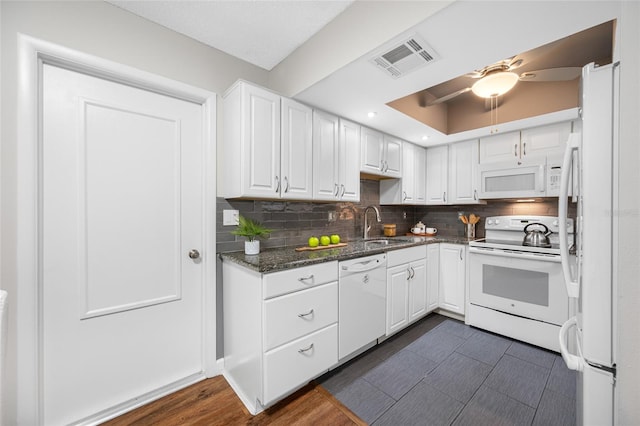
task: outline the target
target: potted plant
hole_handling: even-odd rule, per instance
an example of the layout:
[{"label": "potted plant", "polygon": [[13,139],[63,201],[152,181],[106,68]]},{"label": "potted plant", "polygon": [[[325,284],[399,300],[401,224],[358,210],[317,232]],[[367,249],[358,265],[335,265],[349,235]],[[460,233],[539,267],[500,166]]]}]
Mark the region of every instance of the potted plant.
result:
[{"label": "potted plant", "polygon": [[265,238],[269,236],[272,230],[265,227],[260,223],[248,218],[239,215],[237,228],[231,233],[235,235],[247,238],[245,242],[245,254],[250,255],[254,255],[260,253],[260,242],[258,238]]}]

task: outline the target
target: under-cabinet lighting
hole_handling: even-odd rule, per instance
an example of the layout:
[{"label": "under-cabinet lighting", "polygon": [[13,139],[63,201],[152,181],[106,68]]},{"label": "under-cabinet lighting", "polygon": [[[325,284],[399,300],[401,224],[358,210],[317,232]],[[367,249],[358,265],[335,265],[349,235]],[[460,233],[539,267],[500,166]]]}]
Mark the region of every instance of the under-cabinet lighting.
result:
[{"label": "under-cabinet lighting", "polygon": [[529,203],[536,202],[536,199],[517,199],[516,202],[521,203]]}]

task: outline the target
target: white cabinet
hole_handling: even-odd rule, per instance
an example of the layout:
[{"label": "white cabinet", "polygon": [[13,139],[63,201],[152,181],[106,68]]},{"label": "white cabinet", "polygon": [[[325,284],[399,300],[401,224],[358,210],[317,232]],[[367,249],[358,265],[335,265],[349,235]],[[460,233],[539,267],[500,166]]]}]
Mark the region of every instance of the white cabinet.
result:
[{"label": "white cabinet", "polygon": [[399,204],[418,205],[422,205],[426,204],[426,152],[425,148],[406,142],[402,146],[403,165],[402,174],[404,176],[400,179],[388,179],[380,181],[380,203],[384,205]]},{"label": "white cabinet", "polygon": [[312,177],[312,109],[291,99],[281,98],[281,165],[280,169],[281,183],[280,193],[282,198],[302,200],[311,199],[313,194]]},{"label": "white cabinet", "polygon": [[439,275],[440,271],[440,243],[427,245],[427,302],[427,311],[430,312],[438,308],[439,304],[439,283],[440,279]]},{"label": "white cabinet", "polygon": [[386,334],[390,335],[400,330],[427,313],[427,271],[426,252],[424,246],[406,248],[387,252],[387,317]]},{"label": "white cabinet", "polygon": [[479,181],[478,158],[478,143],[477,139],[453,144],[449,148],[449,179],[448,183],[449,193],[448,202],[451,204],[473,204],[479,202]]},{"label": "white cabinet", "polygon": [[447,310],[464,316],[465,310],[466,266],[466,246],[457,244],[445,243],[440,243],[440,250],[439,297],[439,308]]},{"label": "white cabinet", "polygon": [[478,140],[471,140],[432,148],[427,148],[426,153],[426,203],[432,205],[443,205],[474,204],[485,203],[479,199],[478,148]]},{"label": "white cabinet", "polygon": [[223,295],[225,376],[251,413],[255,414],[328,370],[338,362],[338,263],[334,261],[321,264],[267,274],[261,274],[231,262],[223,262]]},{"label": "white cabinet", "polygon": [[361,132],[361,155],[360,172],[381,176],[400,178],[402,175],[402,141],[369,128],[362,127]]},{"label": "white cabinet", "polygon": [[305,200],[312,198],[312,130],[311,109],[290,99],[282,98],[278,95],[265,89],[243,82],[239,82],[228,91],[224,98],[222,151],[225,159],[223,163],[223,193],[225,198],[284,198]]},{"label": "white cabinet", "polygon": [[448,200],[447,196],[448,184],[448,146],[445,145],[426,149],[426,204],[433,205],[438,205],[447,204]]},{"label": "white cabinet", "polygon": [[313,110],[313,198],[317,200],[336,201],[340,200],[359,201],[360,195],[360,187],[359,174],[355,165],[359,163],[359,152],[360,130],[358,125],[321,111]]},{"label": "white cabinet", "polygon": [[501,162],[518,164],[528,158],[551,156],[562,156],[568,136],[571,131],[571,122],[562,122],[508,133],[489,136],[480,139],[480,164]]},{"label": "white cabinet", "polygon": [[360,202],[360,174],[357,166],[360,162],[360,125],[341,118],[339,121],[339,135],[338,180],[340,187],[339,200],[344,201]]}]

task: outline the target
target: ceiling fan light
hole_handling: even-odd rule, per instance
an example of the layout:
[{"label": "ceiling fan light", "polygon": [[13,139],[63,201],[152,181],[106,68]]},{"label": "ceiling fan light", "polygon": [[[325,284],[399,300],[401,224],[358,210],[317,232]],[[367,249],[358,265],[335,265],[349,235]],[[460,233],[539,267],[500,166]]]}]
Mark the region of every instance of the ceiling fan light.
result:
[{"label": "ceiling fan light", "polygon": [[514,87],[518,81],[518,75],[513,72],[506,71],[502,72],[497,72],[489,74],[474,83],[471,89],[477,96],[484,98],[489,98],[502,95],[506,93]]}]

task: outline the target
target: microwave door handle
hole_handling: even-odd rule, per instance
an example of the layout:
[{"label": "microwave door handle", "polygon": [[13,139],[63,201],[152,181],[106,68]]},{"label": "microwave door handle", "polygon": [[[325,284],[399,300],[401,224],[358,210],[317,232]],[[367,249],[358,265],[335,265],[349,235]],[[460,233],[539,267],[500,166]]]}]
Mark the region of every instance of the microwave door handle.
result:
[{"label": "microwave door handle", "polygon": [[563,159],[561,171],[560,190],[558,204],[559,238],[559,242],[563,274],[568,296],[574,298],[579,298],[579,282],[577,277],[574,278],[571,270],[567,229],[568,209],[568,194],[570,179],[570,172],[573,155],[573,151],[579,149],[581,135],[578,133],[570,133]]}]

